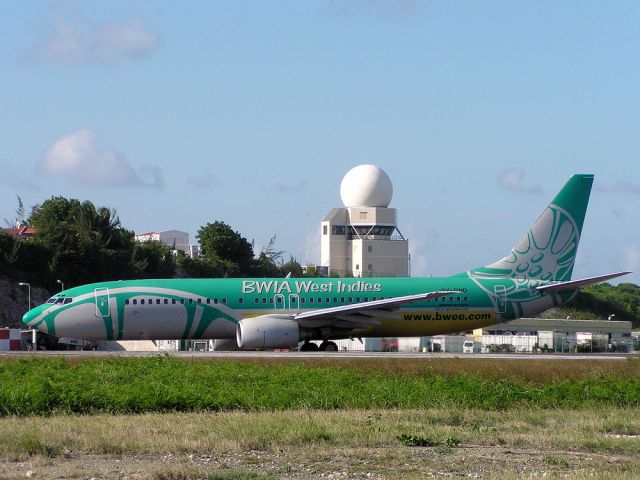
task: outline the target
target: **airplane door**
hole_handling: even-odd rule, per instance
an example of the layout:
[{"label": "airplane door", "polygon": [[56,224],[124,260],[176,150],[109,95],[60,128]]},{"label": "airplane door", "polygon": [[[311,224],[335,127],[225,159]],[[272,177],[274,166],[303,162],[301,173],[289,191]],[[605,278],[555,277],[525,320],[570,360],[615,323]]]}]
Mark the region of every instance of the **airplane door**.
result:
[{"label": "airplane door", "polygon": [[280,310],[284,310],[286,307],[285,302],[285,298],[283,294],[278,294],[274,295],[274,308],[276,311]]},{"label": "airplane door", "polygon": [[106,317],[110,316],[109,288],[103,287],[99,287],[94,290],[96,310],[95,317]]},{"label": "airplane door", "polygon": [[299,311],[299,296],[296,294],[290,294],[289,297],[289,306],[291,310]]},{"label": "airplane door", "polygon": [[494,285],[494,291],[496,299],[496,305],[499,313],[506,313],[506,287],[502,285]]}]

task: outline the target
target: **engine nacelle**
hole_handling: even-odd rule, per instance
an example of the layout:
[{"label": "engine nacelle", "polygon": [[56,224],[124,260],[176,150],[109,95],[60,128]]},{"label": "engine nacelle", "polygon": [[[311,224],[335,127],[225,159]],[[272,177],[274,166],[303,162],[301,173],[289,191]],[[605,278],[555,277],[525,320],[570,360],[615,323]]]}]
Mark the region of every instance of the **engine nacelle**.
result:
[{"label": "engine nacelle", "polygon": [[262,316],[242,319],[238,322],[236,330],[237,344],[242,349],[285,348],[296,346],[300,340],[300,329],[297,322],[284,315],[266,315]]}]

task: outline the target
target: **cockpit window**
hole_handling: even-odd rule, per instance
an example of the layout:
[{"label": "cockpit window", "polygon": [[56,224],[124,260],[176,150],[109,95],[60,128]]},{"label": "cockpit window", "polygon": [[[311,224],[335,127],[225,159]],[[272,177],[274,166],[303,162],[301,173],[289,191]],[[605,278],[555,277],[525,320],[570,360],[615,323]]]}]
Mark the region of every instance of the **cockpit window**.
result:
[{"label": "cockpit window", "polygon": [[63,303],[65,299],[64,297],[59,297],[61,298],[57,298],[55,302],[56,305],[60,305],[63,304]]},{"label": "cockpit window", "polygon": [[64,303],[65,305],[71,303],[73,299],[69,297],[68,297],[64,299]]},{"label": "cockpit window", "polygon": [[56,300],[57,299],[53,297],[49,299],[46,302],[46,304],[53,304]]}]

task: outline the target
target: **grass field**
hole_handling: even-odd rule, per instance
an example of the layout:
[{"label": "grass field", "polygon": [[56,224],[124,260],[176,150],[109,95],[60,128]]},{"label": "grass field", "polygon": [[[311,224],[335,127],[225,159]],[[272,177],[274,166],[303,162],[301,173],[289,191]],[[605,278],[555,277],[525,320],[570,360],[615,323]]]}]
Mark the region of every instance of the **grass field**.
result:
[{"label": "grass field", "polygon": [[160,357],[146,358],[69,360],[44,358],[0,361],[0,478],[137,478],[155,480],[203,479],[344,478],[424,478],[430,476],[493,478],[547,477],[554,478],[640,478],[640,361],[517,361],[465,359],[395,360],[278,360],[260,361],[188,360]]},{"label": "grass field", "polygon": [[286,361],[230,361],[218,360],[196,361],[164,357],[145,358],[70,360],[42,358],[0,362],[0,415],[28,415],[167,412],[183,412],[249,410],[412,408],[450,406],[501,410],[524,406],[539,408],[585,408],[601,406],[640,407],[640,360],[606,362],[520,361],[445,359],[425,361],[406,360]]}]

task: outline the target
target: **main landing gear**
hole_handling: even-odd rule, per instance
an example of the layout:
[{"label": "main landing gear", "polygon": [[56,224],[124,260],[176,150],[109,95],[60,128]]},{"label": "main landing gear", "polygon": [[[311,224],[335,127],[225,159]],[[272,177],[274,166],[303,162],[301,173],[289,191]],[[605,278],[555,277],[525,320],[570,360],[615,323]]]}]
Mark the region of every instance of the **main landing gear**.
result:
[{"label": "main landing gear", "polygon": [[302,352],[325,351],[330,352],[334,352],[338,351],[338,347],[336,343],[331,341],[323,341],[320,345],[310,342],[306,342],[300,347],[299,351]]}]

